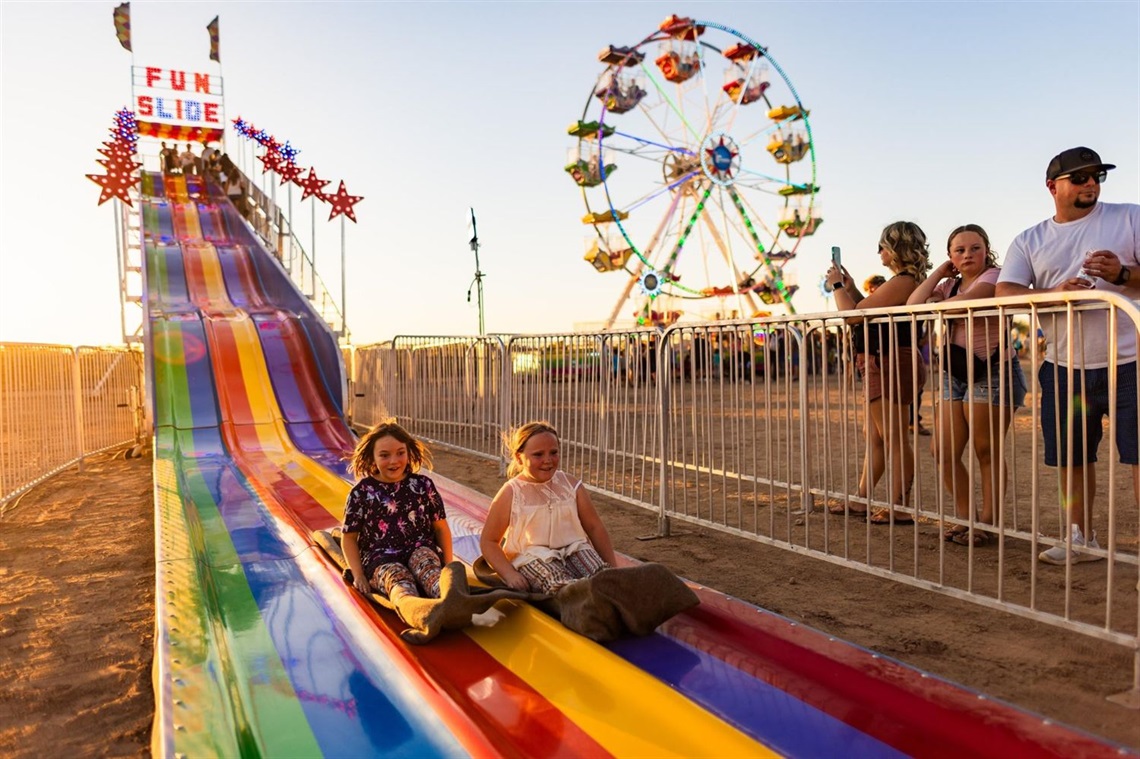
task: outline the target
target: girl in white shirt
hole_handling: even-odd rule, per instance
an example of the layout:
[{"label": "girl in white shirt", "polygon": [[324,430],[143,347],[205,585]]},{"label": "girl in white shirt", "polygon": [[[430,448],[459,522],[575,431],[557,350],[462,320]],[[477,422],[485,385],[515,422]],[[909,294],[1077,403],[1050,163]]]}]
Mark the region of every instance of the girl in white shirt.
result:
[{"label": "girl in white shirt", "polygon": [[560,454],[558,432],[546,422],[530,422],[514,430],[508,442],[510,461],[507,474],[511,477],[493,499],[480,540],[482,555],[510,588],[524,591],[552,593],[578,579],[586,578],[617,563],[611,540],[581,480],[575,480],[559,469]]}]

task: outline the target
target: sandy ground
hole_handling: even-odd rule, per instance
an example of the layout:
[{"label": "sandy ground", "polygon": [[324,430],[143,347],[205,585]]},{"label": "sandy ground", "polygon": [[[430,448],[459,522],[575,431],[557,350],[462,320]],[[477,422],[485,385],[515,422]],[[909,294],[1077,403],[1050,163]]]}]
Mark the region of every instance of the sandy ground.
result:
[{"label": "sandy ground", "polygon": [[[122,453],[90,461],[81,472],[67,470],[24,496],[0,523],[0,662],[0,757],[147,756],[153,705],[151,674],[154,576],[150,459],[123,460]],[[1140,749],[1140,715],[1104,701],[1106,696],[1129,687],[1132,664],[1130,655],[1118,647],[749,541],[681,525],[669,539],[640,540],[656,531],[656,517],[642,510],[600,497],[595,499],[619,550],[638,559],[664,562],[679,574],[944,677],[1123,744]],[[503,482],[495,462],[436,450],[436,471],[489,495]]]},{"label": "sandy ground", "polygon": [[122,452],[89,459],[81,472],[71,468],[28,492],[0,521],[0,694],[0,755],[11,759],[59,756],[147,756],[154,705],[151,674],[154,615],[154,537],[150,458],[125,460]]}]

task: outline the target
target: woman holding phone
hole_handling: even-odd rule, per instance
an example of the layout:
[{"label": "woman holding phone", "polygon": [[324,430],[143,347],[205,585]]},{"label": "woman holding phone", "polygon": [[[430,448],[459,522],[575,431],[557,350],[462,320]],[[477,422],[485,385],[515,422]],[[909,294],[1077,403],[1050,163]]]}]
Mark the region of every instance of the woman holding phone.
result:
[{"label": "woman holding phone", "polygon": [[[856,366],[864,383],[866,434],[868,443],[857,495],[866,502],[889,464],[891,469],[888,497],[891,507],[873,512],[868,520],[874,524],[912,524],[914,520],[908,513],[895,510],[897,506],[907,507],[915,470],[915,460],[906,421],[907,406],[915,400],[917,388],[926,382],[926,369],[917,352],[917,339],[908,320],[899,320],[893,324],[857,315],[845,319],[853,331]],[[894,275],[870,295],[864,296],[855,285],[851,276],[838,260],[838,252],[833,248],[833,262],[825,277],[840,311],[903,306],[930,269],[926,237],[917,223],[901,221],[888,225],[882,232],[879,243],[879,253],[882,264]],[[867,515],[867,509],[850,508],[840,505],[828,509],[835,514]]]}]

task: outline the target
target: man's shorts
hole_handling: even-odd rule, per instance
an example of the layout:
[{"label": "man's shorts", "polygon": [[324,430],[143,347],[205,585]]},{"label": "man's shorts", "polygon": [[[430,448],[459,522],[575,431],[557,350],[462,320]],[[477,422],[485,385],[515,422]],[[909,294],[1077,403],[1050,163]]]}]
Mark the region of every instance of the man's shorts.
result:
[{"label": "man's shorts", "polygon": [[996,406],[1011,405],[1015,408],[1023,407],[1027,391],[1026,381],[1017,356],[1013,355],[1007,365],[1009,369],[1004,372],[1004,388],[1000,385],[1002,365],[995,362],[990,368],[990,377],[976,377],[972,389],[964,382],[943,371],[942,376],[942,399],[949,401],[966,401],[971,394],[975,402]]},{"label": "man's shorts", "polygon": [[[1038,375],[1041,397],[1041,415],[1045,449],[1045,463],[1049,466],[1080,466],[1097,461],[1097,450],[1103,434],[1103,420],[1109,413],[1109,372],[1108,368],[1073,370],[1073,389],[1069,389],[1067,368],[1045,361],[1040,368]],[[1131,362],[1117,367],[1116,382],[1117,413],[1115,437],[1121,463],[1132,466],[1140,463],[1137,439],[1137,363]],[[1069,461],[1069,432],[1072,428],[1072,462]],[[1080,397],[1083,374],[1084,398]]]}]

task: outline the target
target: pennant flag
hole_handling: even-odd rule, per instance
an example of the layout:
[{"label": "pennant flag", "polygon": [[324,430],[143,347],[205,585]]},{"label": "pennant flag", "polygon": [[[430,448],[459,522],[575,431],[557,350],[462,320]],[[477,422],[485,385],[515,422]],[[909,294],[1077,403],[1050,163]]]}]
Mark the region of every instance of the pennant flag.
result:
[{"label": "pennant flag", "polygon": [[214,61],[220,63],[219,40],[219,18],[217,15],[206,27],[210,36],[210,51],[209,58]]},{"label": "pennant flag", "polygon": [[117,38],[124,49],[132,51],[130,24],[130,2],[124,2],[115,8],[113,12],[113,19]]}]

